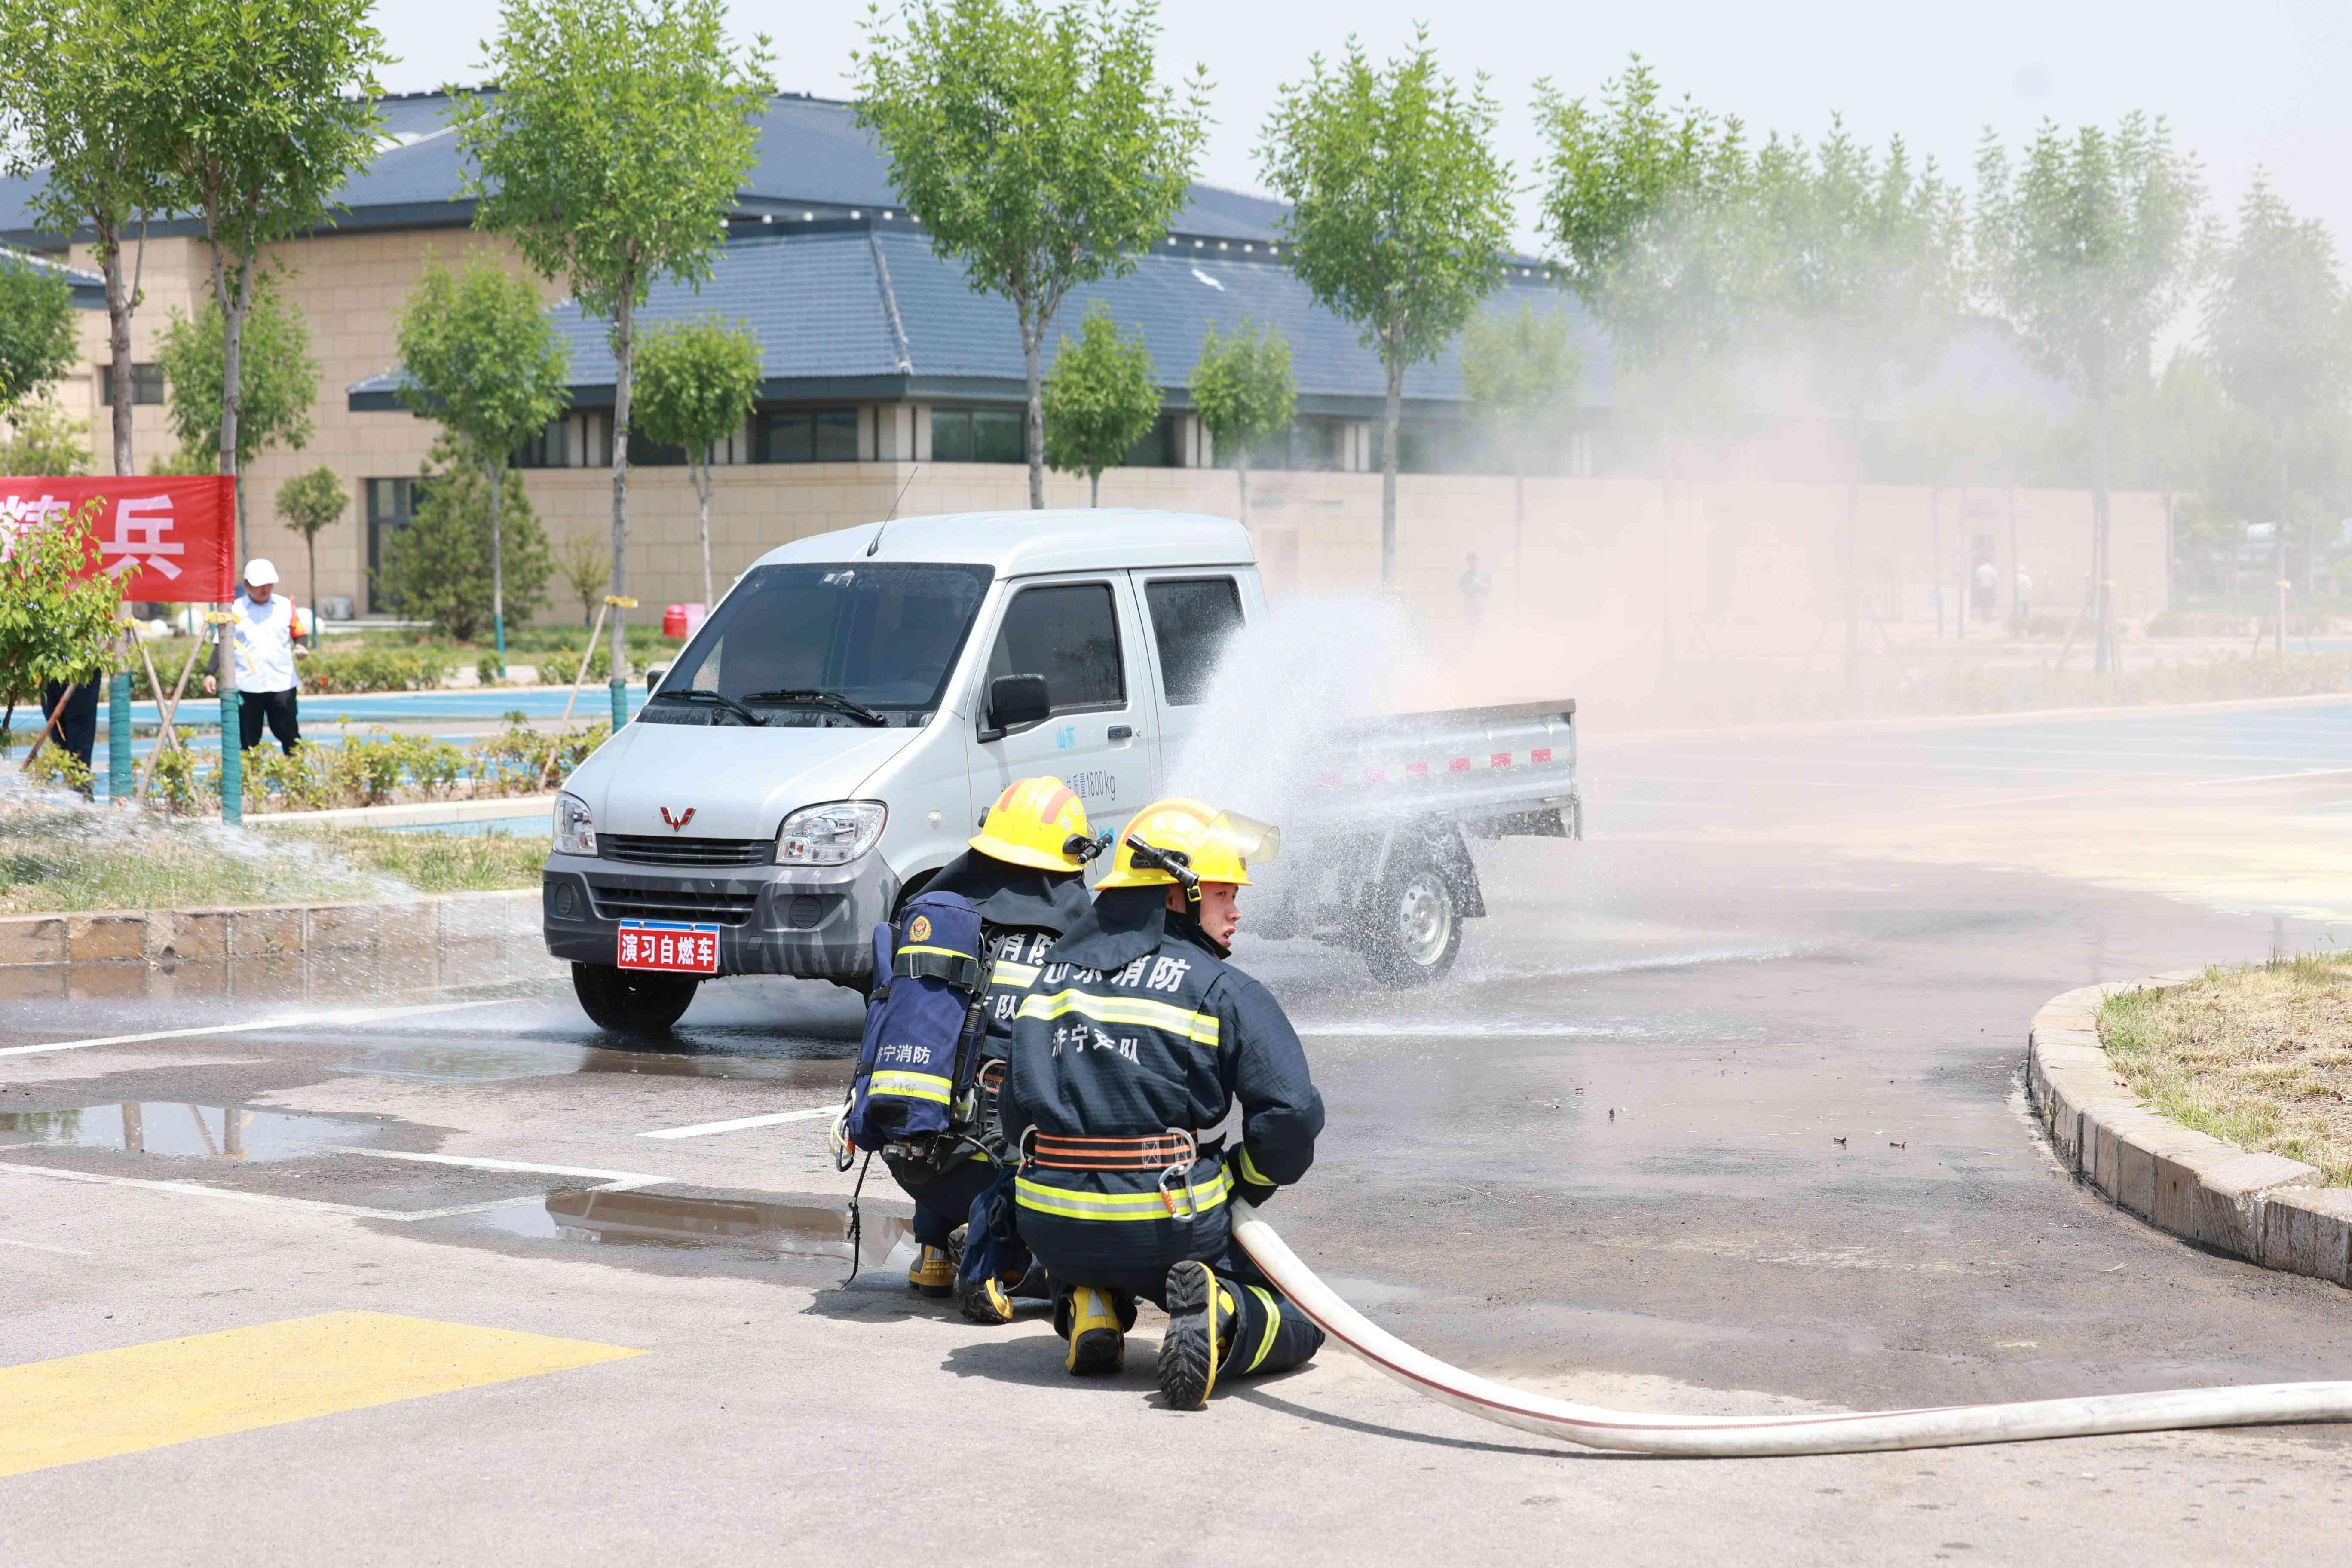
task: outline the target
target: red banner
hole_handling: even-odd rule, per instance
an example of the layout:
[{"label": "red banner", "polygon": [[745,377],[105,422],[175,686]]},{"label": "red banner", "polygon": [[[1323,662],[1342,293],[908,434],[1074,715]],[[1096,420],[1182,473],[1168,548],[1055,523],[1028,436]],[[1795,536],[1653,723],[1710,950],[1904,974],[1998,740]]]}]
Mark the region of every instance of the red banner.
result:
[{"label": "red banner", "polygon": [[235,480],[224,476],[156,478],[121,477],[33,478],[0,477],[0,557],[16,531],[63,519],[95,499],[102,503],[92,535],[101,552],[100,568],[123,578],[126,603],[226,603],[235,597]]}]

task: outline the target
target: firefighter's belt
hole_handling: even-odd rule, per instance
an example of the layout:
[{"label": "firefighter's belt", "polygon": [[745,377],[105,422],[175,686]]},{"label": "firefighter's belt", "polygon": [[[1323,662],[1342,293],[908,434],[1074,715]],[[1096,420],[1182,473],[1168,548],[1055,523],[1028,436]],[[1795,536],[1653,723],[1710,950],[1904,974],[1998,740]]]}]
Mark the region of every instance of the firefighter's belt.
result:
[{"label": "firefighter's belt", "polygon": [[[1031,1163],[1044,1168],[1072,1171],[1160,1171],[1189,1166],[1197,1153],[1192,1138],[1168,1133],[1134,1138],[1096,1138],[1051,1135],[1038,1131],[1029,1140],[1025,1151]],[[1199,1147],[1197,1154],[1204,1156],[1219,1152],[1220,1144]]]}]

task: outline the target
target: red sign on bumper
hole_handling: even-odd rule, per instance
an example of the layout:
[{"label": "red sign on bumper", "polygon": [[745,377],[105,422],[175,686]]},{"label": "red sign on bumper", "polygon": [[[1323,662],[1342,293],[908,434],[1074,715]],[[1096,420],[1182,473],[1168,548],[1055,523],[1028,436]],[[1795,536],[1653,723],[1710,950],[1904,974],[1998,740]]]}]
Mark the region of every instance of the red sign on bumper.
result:
[{"label": "red sign on bumper", "polygon": [[662,921],[624,921],[618,927],[616,962],[619,968],[678,973],[714,974],[718,973],[720,928],[715,924],[693,924]]}]

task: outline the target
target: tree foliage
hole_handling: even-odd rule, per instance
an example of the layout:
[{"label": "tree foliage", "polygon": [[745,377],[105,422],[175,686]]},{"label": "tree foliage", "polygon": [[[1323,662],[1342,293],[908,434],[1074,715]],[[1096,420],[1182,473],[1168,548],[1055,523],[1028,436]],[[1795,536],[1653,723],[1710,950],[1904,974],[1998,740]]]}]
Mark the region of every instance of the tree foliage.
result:
[{"label": "tree foliage", "polygon": [[571,592],[581,601],[584,626],[591,625],[593,610],[607,590],[611,575],[610,558],[601,542],[584,534],[566,535],[554,549],[554,568]]},{"label": "tree foliage", "polygon": [[304,540],[308,566],[308,584],[314,625],[316,620],[317,586],[315,555],[317,535],[340,518],[350,503],[340,475],[330,466],[322,465],[284,481],[277,492],[275,510],[279,520]]},{"label": "tree foliage", "polygon": [[716,602],[709,525],[715,447],[742,428],[762,382],[762,353],[757,335],[746,325],[731,328],[714,320],[659,323],[646,331],[637,369],[637,426],[650,439],[684,447],[699,504],[699,532],[704,604]]},{"label": "tree foliage", "polygon": [[[446,637],[469,642],[490,627],[495,608],[488,481],[472,456],[446,434],[436,440],[423,469],[415,517],[408,525],[385,536],[378,569],[377,587],[409,616],[431,620]],[[527,618],[548,602],[545,588],[554,568],[546,539],[518,475],[509,477],[501,500],[505,605],[519,619]]]},{"label": "tree foliage", "polygon": [[2221,251],[2213,286],[2205,301],[2200,342],[2221,384],[2234,402],[2287,431],[2340,407],[2352,379],[2352,316],[2333,237],[2320,220],[2299,220],[2259,174],[2241,203],[2233,233]]},{"label": "tree foliage", "polygon": [[[251,294],[242,329],[239,357],[241,416],[236,432],[233,465],[217,471],[239,472],[262,452],[280,444],[298,451],[306,447],[313,432],[311,412],[317,395],[319,366],[310,357],[309,333],[299,311],[264,277]],[[201,300],[193,318],[173,309],[157,340],[156,359],[166,381],[166,418],[184,451],[194,455],[221,447],[226,354],[224,316],[216,301]]]},{"label": "tree foliage", "polygon": [[1516,313],[1484,313],[1465,328],[1460,354],[1464,380],[1473,405],[1504,446],[1517,473],[1522,469],[1532,452],[1556,439],[1570,410],[1582,369],[1566,314],[1557,310],[1539,310],[1524,301]]},{"label": "tree foliage", "polygon": [[1124,333],[1099,301],[1086,313],[1076,342],[1066,334],[1059,340],[1052,374],[1044,389],[1045,461],[1057,471],[1085,475],[1090,482],[1090,505],[1099,506],[1099,476],[1104,469],[1117,465],[1157,420],[1162,401],[1151,358],[1140,333]]},{"label": "tree foliage", "polygon": [[1157,242],[1185,201],[1208,122],[1203,69],[1176,86],[1156,80],[1157,9],[1150,0],[1104,0],[1050,8],[1036,0],[916,0],[898,14],[904,30],[891,32],[876,12],[857,56],[858,122],[874,132],[890,161],[892,182],[940,254],[963,264],[972,289],[1006,298],[1015,308],[1028,383],[1027,452],[1032,507],[1042,507],[1045,434],[1042,363],[1045,336],[1068,290],[1085,282],[1133,270],[1135,255]]},{"label": "tree foliage", "polygon": [[413,413],[441,425],[477,467],[504,466],[514,448],[556,418],[567,405],[568,353],[531,283],[478,258],[453,272],[430,260],[411,289],[397,319],[398,348],[406,379],[399,396]]},{"label": "tree foliage", "polygon": [[71,368],[79,353],[77,321],[69,284],[61,271],[0,250],[0,416],[62,376]]},{"label": "tree foliage", "polygon": [[20,404],[0,419],[7,434],[0,439],[0,474],[61,477],[88,474],[90,468],[90,450],[88,424],[69,417],[53,399],[40,398]]},{"label": "tree foliage", "polygon": [[96,533],[100,505],[94,501],[55,517],[0,521],[0,702],[19,703],[37,700],[44,681],[90,681],[106,667],[106,647],[116,633],[121,579],[96,569],[101,558]]},{"label": "tree foliage", "polygon": [[1364,343],[1378,352],[1388,377],[1383,449],[1382,581],[1392,584],[1395,574],[1395,488],[1404,371],[1443,352],[1499,282],[1511,222],[1511,169],[1491,148],[1499,110],[1480,75],[1466,93],[1442,71],[1423,27],[1406,56],[1378,68],[1353,40],[1336,67],[1315,56],[1306,79],[1284,85],[1263,132],[1257,157],[1268,187],[1293,205],[1282,221],[1289,265],[1320,306],[1361,326]]},{"label": "tree foliage", "polygon": [[1222,461],[1228,458],[1245,472],[1255,447],[1289,427],[1295,416],[1296,389],[1291,350],[1286,337],[1271,327],[1262,329],[1245,317],[1229,336],[1220,335],[1213,322],[1203,332],[1191,387],[1193,405]]},{"label": "tree foliage", "polygon": [[[453,115],[459,147],[471,164],[464,188],[478,201],[477,226],[509,235],[541,276],[562,279],[585,310],[606,319],[616,362],[612,520],[613,584],[625,594],[627,556],[626,475],[635,351],[634,316],[656,277],[698,283],[708,277],[725,234],[724,218],[754,160],[758,116],[769,90],[767,39],[740,51],[727,37],[721,0],[504,0],[499,34],[487,48],[483,69],[500,90],[460,102]],[[625,611],[612,616],[612,664],[625,668]]]}]

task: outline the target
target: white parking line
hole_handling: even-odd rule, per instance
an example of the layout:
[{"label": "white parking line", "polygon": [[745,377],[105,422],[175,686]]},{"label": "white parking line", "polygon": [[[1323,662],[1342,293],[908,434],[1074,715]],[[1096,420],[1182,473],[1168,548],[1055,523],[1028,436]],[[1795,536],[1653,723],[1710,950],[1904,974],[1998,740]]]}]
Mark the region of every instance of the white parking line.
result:
[{"label": "white parking line", "polygon": [[838,1108],[830,1105],[791,1111],[640,1132],[639,1137],[659,1139],[680,1139],[815,1119],[831,1115]]},{"label": "white parking line", "polygon": [[97,1256],[88,1251],[40,1244],[4,1237],[0,1237],[0,1246],[13,1247],[65,1256],[88,1258]]},{"label": "white parking line", "polygon": [[646,1185],[668,1182],[670,1178],[643,1173],[549,1165],[482,1157],[458,1156],[352,1146],[328,1146],[328,1152],[382,1159],[438,1164],[494,1171],[566,1175],[595,1180]]},{"label": "white parking line", "polygon": [[0,1058],[178,1038],[321,1025],[357,1025],[404,1017],[504,1005],[520,998],[501,998],[295,1015],[260,1020],[15,1047],[0,1047]]},{"label": "white parking line", "polygon": [[[413,1222],[466,1215],[523,1203],[542,1201],[545,1194],[532,1194],[427,1210],[393,1210],[212,1186],[195,1183],[162,1181],[75,1171],[58,1167],[0,1163],[0,1173],[13,1173],[328,1213],[352,1217]],[[583,1173],[563,1168],[432,1156],[401,1155],[390,1151],[353,1150],[341,1152],[548,1173]],[[621,1191],[663,1184],[670,1178],[635,1175],[609,1182],[593,1191]]]}]

